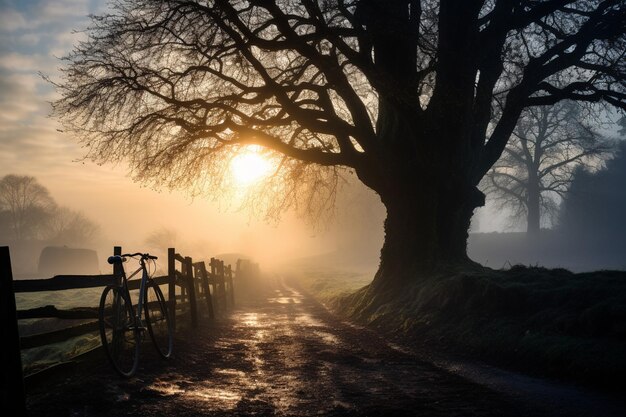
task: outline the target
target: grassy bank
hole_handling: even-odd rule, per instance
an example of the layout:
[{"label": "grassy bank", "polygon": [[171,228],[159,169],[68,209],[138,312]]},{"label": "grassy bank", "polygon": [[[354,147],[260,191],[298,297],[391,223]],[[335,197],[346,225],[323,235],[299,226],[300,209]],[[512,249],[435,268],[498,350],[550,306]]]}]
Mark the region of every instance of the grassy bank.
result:
[{"label": "grassy bank", "polygon": [[452,352],[537,374],[553,376],[611,389],[626,390],[626,338],[626,272],[608,271],[574,274],[566,270],[514,266],[510,270],[500,271],[487,269],[461,272],[426,278],[390,297],[387,302],[367,307],[367,287],[359,289],[370,280],[372,275],[344,272],[306,270],[300,276],[301,285],[322,301],[343,314],[402,337],[424,347],[448,349]]}]

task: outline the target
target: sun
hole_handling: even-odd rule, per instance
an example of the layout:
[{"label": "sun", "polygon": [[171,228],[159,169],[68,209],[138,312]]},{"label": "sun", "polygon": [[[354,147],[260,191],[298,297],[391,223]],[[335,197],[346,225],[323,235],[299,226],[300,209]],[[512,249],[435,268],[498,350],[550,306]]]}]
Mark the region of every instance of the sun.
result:
[{"label": "sun", "polygon": [[261,148],[257,146],[247,146],[236,156],[230,161],[230,170],[234,179],[239,185],[246,186],[257,182],[265,178],[271,172],[272,164],[260,153]]}]

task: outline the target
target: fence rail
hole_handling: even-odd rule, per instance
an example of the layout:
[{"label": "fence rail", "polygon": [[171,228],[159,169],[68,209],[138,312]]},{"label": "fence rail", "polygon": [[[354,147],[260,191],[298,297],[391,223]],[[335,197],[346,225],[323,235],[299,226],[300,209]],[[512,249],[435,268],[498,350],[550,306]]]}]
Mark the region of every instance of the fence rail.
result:
[{"label": "fence rail", "polygon": [[[52,305],[48,305],[24,310],[16,310],[14,293],[22,293],[105,287],[119,282],[121,275],[120,267],[116,263],[112,274],[102,275],[61,275],[45,279],[13,280],[11,268],[9,247],[0,247],[0,332],[7,348],[3,354],[4,363],[8,366],[2,380],[2,396],[3,409],[15,409],[18,416],[26,415],[24,382],[31,376],[24,377],[21,360],[21,350],[65,341],[71,338],[98,331],[98,307],[79,307],[68,309],[60,309]],[[234,272],[231,265],[225,266],[224,261],[214,258],[210,258],[209,271],[203,261],[194,263],[191,257],[186,257],[176,252],[175,248],[169,248],[167,258],[168,274],[152,278],[159,285],[168,285],[167,302],[175,330],[178,320],[188,313],[192,328],[198,325],[199,312],[205,311],[209,319],[214,319],[217,312],[225,312],[235,306],[234,280],[240,277],[248,279],[251,274],[258,273],[258,265],[245,260],[237,260],[237,268]],[[49,332],[19,337],[18,319],[50,318],[83,320],[82,323]],[[139,289],[140,279],[128,280],[129,291]],[[113,251],[115,255],[121,254],[121,247],[116,246]],[[41,372],[34,378],[41,379]],[[204,299],[204,303],[199,303],[199,299]],[[199,308],[199,304],[207,307]]]},{"label": "fence rail", "polygon": [[13,280],[13,290],[15,293],[30,292],[55,291],[61,290],[100,287],[116,283],[116,275],[92,275],[88,276],[78,275],[59,275],[52,278],[43,279],[21,280]]}]

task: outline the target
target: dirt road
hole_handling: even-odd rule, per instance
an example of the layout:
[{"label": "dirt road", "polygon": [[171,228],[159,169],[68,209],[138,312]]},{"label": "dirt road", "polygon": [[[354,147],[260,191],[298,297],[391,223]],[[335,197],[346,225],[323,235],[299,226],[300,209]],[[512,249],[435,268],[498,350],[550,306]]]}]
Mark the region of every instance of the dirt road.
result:
[{"label": "dirt road", "polygon": [[[375,333],[339,320],[320,305],[278,278],[267,292],[238,306],[229,317],[212,323],[203,319],[200,328],[177,333],[176,356],[168,361],[161,361],[147,342],[143,347],[140,368],[135,378],[124,380],[116,376],[104,361],[81,371],[81,376],[51,387],[53,394],[39,390],[30,394],[29,407],[33,416],[123,416],[132,415],[155,416],[239,415],[298,416],[324,415],[329,416],[514,416],[543,415],[539,409],[456,376],[421,360],[419,356],[387,342]],[[559,415],[554,409],[544,415]]]}]

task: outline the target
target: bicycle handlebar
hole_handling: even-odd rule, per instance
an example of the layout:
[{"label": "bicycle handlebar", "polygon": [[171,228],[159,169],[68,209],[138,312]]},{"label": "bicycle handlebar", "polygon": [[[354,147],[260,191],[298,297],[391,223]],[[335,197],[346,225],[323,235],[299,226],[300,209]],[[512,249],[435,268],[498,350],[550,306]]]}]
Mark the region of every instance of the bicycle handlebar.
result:
[{"label": "bicycle handlebar", "polygon": [[151,254],[145,253],[135,253],[131,254],[124,254],[120,256],[125,257],[134,257],[139,256],[144,259],[158,259],[158,257],[150,255]]},{"label": "bicycle handlebar", "polygon": [[139,256],[144,260],[148,259],[155,260],[159,258],[156,256],[151,255],[147,253],[134,253],[132,254],[126,254],[111,256],[107,260],[109,264],[119,263],[126,262],[126,258],[129,257],[134,257]]}]

